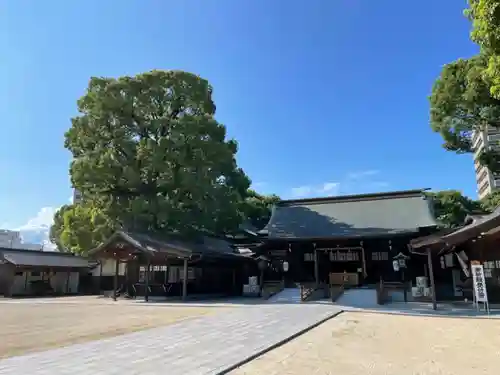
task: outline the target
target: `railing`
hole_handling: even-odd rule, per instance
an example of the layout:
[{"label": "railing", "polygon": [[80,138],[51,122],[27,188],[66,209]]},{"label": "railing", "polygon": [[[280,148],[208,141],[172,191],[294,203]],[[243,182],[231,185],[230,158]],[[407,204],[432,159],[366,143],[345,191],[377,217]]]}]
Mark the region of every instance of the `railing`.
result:
[{"label": "railing", "polygon": [[328,296],[328,285],[323,283],[318,284],[314,283],[300,283],[300,293],[301,301],[307,301],[312,299],[312,298],[316,299],[316,298],[320,299]]},{"label": "railing", "polygon": [[261,295],[263,299],[267,299],[276,294],[280,292],[284,289],[284,282],[285,281],[282,280],[278,281],[265,281],[263,286]]},{"label": "railing", "polygon": [[314,293],[315,289],[316,288],[312,285],[308,285],[300,284],[300,295],[301,301],[305,301]]},{"label": "railing", "polygon": [[330,285],[330,294],[329,296],[332,301],[333,302],[334,302],[344,293],[345,289],[345,285],[343,284],[339,285]]},{"label": "railing", "polygon": [[389,290],[394,290],[403,291],[405,303],[406,301],[407,303],[408,283],[404,282],[388,282],[381,279],[377,286],[377,304],[382,305],[388,301],[389,297]]}]

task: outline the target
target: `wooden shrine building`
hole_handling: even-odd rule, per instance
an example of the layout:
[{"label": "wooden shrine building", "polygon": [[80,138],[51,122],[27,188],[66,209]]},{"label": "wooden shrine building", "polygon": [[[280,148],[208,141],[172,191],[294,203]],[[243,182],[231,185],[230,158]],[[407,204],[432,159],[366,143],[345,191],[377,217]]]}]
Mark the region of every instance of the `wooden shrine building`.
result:
[{"label": "wooden shrine building", "polygon": [[[135,297],[142,294],[147,301],[150,295],[177,296],[186,299],[188,294],[205,295],[237,295],[241,293],[244,277],[250,273],[255,272],[255,261],[251,258],[240,254],[235,251],[228,241],[204,235],[190,241],[172,235],[159,237],[147,234],[118,231],[100,246],[90,251],[89,255],[98,260],[113,260],[115,265],[115,274],[113,280],[113,296],[124,295]],[[125,264],[125,271],[122,276],[119,271],[121,264]]]},{"label": "wooden shrine building", "polygon": [[[435,232],[437,227],[432,208],[432,203],[424,194],[423,189],[382,193],[281,201],[274,208],[269,222],[263,232],[268,234],[261,238],[263,244],[256,251],[270,259],[271,266],[266,272],[266,277],[283,277],[287,284],[311,282],[319,283],[344,283],[347,277],[352,285],[375,284],[382,280],[400,280],[393,268],[393,258],[401,253],[409,255],[408,245],[412,239]],[[286,273],[280,265],[286,262],[288,266]]]},{"label": "wooden shrine building", "polygon": [[436,293],[435,300],[442,301],[473,299],[473,289],[470,263],[477,262],[483,265],[487,290],[490,302],[495,303],[500,303],[500,206],[493,213],[482,215],[471,215],[467,217],[462,227],[451,230],[440,231],[431,235],[415,239],[410,242],[413,253],[429,254]]}]

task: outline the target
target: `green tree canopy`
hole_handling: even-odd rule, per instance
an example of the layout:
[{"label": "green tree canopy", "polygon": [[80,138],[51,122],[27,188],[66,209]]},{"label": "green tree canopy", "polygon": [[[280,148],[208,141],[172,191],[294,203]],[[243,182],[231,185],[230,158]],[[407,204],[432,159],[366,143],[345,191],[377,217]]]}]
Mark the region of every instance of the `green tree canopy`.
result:
[{"label": "green tree canopy", "polygon": [[487,65],[484,71],[484,75],[490,86],[490,91],[493,96],[500,99],[500,0],[469,0],[469,8],[466,13],[472,22],[472,26],[471,39],[477,43],[481,48],[481,52],[488,57]]},{"label": "green tree canopy", "polygon": [[[489,127],[498,127],[500,123],[500,101],[490,96],[489,87],[482,77],[482,73],[487,64],[487,57],[480,55],[467,59],[460,59],[444,66],[439,78],[435,81],[430,98],[430,120],[432,129],[440,134],[444,141],[444,149],[460,153],[473,152],[472,135],[474,131],[480,131]],[[488,150],[484,150],[480,156],[480,162],[494,170],[498,169],[496,155]]]},{"label": "green tree canopy", "polygon": [[72,125],[65,135],[65,145],[71,152],[74,159],[69,170],[73,186],[82,192],[87,200],[100,202],[107,216],[116,220],[115,225],[128,229],[155,231],[175,231],[185,233],[202,230],[218,233],[237,227],[242,219],[240,208],[241,202],[246,196],[250,181],[236,163],[237,142],[227,139],[226,128],[215,119],[215,105],[212,99],[212,88],[207,81],[193,74],[180,71],[154,71],[132,77],[110,78],[91,78],[86,94],[78,102],[79,115],[72,119]]},{"label": "green tree canopy", "polygon": [[66,251],[78,254],[84,254],[89,250],[97,246],[113,233],[114,227],[113,222],[104,213],[101,209],[90,205],[86,203],[82,204],[76,204],[63,206],[57,211],[54,218],[54,222],[50,230],[50,240],[58,246],[59,251]]},{"label": "green tree canopy", "polygon": [[495,210],[499,205],[500,207],[500,191],[494,191],[481,200],[481,204],[483,209],[487,212],[491,212]]},{"label": "green tree canopy", "polygon": [[447,190],[445,191],[431,192],[426,194],[433,200],[434,206],[434,212],[437,219],[444,227],[451,228],[457,227],[464,224],[464,221],[467,215],[480,213],[482,210],[480,203],[462,195],[461,192],[454,190]]},{"label": "green tree canopy", "polygon": [[245,219],[256,228],[260,230],[268,223],[270,218],[273,205],[277,203],[281,199],[275,195],[263,195],[259,194],[253,190],[249,189],[247,194],[247,198],[242,202],[241,210]]}]

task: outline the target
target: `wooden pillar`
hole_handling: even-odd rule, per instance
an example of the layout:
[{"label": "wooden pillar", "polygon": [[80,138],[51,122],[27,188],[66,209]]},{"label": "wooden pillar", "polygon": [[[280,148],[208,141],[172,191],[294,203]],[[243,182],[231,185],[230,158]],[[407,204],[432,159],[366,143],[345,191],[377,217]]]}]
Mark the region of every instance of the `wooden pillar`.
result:
[{"label": "wooden pillar", "polygon": [[25,270],[24,272],[25,276],[25,281],[24,290],[25,294],[28,294],[28,276],[29,272]]},{"label": "wooden pillar", "polygon": [[147,303],[149,300],[149,286],[150,274],[150,270],[151,266],[149,257],[148,256],[147,263],[145,273],[145,290],[144,299]]},{"label": "wooden pillar", "polygon": [[366,262],[366,257],[365,250],[362,244],[361,248],[362,262],[363,278],[365,279],[367,277]]},{"label": "wooden pillar", "polygon": [[117,259],[115,259],[115,266],[114,283],[113,300],[116,301],[117,299],[118,282],[119,266],[119,260]]},{"label": "wooden pillar", "polygon": [[317,288],[319,285],[319,265],[318,256],[318,252],[315,248],[314,251],[314,270],[315,284]]},{"label": "wooden pillar", "polygon": [[170,269],[168,257],[165,262],[166,267],[165,274],[165,284],[168,284],[170,279]]},{"label": "wooden pillar", "polygon": [[188,270],[188,258],[184,259],[183,268],[183,276],[182,295],[182,300],[186,300],[187,296],[187,288]]},{"label": "wooden pillar", "polygon": [[428,264],[430,280],[430,285],[432,297],[432,300],[433,310],[437,310],[436,293],[436,292],[433,268],[432,259],[431,249],[429,247],[427,250]]},{"label": "wooden pillar", "polygon": [[232,285],[233,283],[232,292],[234,294],[236,294],[237,288],[236,275],[236,271],[234,268],[232,271]]},{"label": "wooden pillar", "polygon": [[69,287],[70,279],[71,271],[67,271],[66,287],[65,294],[68,294],[69,292]]}]

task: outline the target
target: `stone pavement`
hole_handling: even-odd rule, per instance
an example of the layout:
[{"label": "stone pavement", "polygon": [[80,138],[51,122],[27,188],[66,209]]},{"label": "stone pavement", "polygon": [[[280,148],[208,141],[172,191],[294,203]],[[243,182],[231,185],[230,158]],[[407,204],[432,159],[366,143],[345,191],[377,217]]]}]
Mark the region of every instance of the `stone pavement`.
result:
[{"label": "stone pavement", "polygon": [[155,374],[190,375],[218,374],[238,363],[298,333],[319,322],[339,313],[341,310],[331,305],[313,304],[264,304],[229,310],[215,315],[197,318],[169,326],[129,334],[53,350],[0,360],[0,375],[17,375],[21,374],[38,375],[86,375],[94,373],[105,375],[119,374],[124,375],[151,375]]}]

